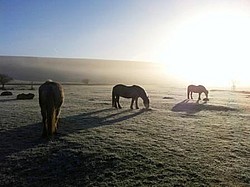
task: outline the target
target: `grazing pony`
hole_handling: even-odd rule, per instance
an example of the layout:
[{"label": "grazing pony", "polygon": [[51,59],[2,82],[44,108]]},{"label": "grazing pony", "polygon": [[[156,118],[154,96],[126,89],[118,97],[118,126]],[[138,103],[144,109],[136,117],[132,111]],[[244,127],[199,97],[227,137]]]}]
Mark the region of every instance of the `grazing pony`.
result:
[{"label": "grazing pony", "polygon": [[199,86],[193,85],[189,85],[187,89],[187,99],[188,97],[188,100],[190,95],[192,100],[193,99],[192,94],[193,93],[199,93],[199,94],[198,100],[202,100],[201,99],[200,97],[203,92],[205,93],[206,97],[207,100],[208,98],[208,90],[202,85],[197,85]]},{"label": "grazing pony", "polygon": [[64,100],[64,92],[62,87],[61,84],[51,81],[46,81],[46,82],[42,84],[39,88],[39,104],[41,109],[41,113],[43,120],[43,130],[42,135],[43,137],[47,137],[52,135],[56,133],[57,131],[58,126],[57,125],[60,112],[60,108]]},{"label": "grazing pony", "polygon": [[119,98],[121,97],[128,98],[132,98],[132,99],[131,103],[130,108],[133,109],[134,100],[135,101],[136,109],[139,109],[138,104],[138,99],[140,96],[143,100],[144,105],[146,108],[147,110],[149,107],[149,99],[146,94],[145,90],[139,86],[135,85],[131,86],[121,85],[123,84],[118,84],[113,87],[112,94],[112,106],[116,108],[121,108],[121,106],[119,102]]}]

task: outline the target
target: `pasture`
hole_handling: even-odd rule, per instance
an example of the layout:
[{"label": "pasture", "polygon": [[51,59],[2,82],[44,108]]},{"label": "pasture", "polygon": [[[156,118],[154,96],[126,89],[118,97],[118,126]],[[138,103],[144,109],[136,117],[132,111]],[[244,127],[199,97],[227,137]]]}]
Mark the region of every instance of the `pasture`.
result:
[{"label": "pasture", "polygon": [[[120,98],[122,109],[111,108],[111,94],[112,86],[64,86],[65,98],[60,117],[58,134],[50,140],[41,138],[42,128],[40,109],[38,101],[38,90],[12,90],[13,96],[0,96],[0,184],[4,186],[250,186],[250,92],[236,92],[215,90],[209,92],[209,102],[186,101],[186,88],[163,87],[143,85],[150,98],[150,110],[143,109],[142,99],[138,99],[140,109],[129,110],[131,100]],[[16,100],[16,95],[24,92],[36,94],[33,100]],[[198,94],[193,94],[194,99],[198,99]]]}]

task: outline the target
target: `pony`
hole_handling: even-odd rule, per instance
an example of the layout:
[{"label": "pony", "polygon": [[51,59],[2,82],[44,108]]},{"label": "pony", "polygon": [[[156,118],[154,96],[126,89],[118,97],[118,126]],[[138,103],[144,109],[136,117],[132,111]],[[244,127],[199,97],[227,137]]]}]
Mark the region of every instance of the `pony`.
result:
[{"label": "pony", "polygon": [[133,105],[135,101],[136,110],[137,109],[139,109],[138,104],[138,98],[141,97],[143,101],[143,103],[146,109],[150,108],[149,107],[149,99],[145,91],[142,87],[138,86],[139,85],[128,86],[121,84],[117,84],[119,85],[115,85],[112,90],[112,106],[116,108],[118,108],[117,107],[121,109],[122,108],[119,102],[119,98],[121,97],[128,98],[132,98],[132,99],[131,103],[130,108],[133,109]]},{"label": "pony", "polygon": [[57,124],[58,122],[60,112],[60,108],[64,101],[64,93],[62,85],[59,83],[49,80],[42,84],[39,88],[39,106],[40,104],[43,126],[42,136],[45,137],[51,136],[57,132],[58,126]]},{"label": "pony", "polygon": [[190,95],[192,100],[193,99],[192,94],[193,93],[199,93],[198,101],[199,100],[201,100],[201,97],[200,97],[203,92],[205,93],[207,101],[208,99],[208,90],[202,85],[197,85],[199,86],[193,85],[189,85],[187,89],[187,99],[188,97],[188,100]]}]

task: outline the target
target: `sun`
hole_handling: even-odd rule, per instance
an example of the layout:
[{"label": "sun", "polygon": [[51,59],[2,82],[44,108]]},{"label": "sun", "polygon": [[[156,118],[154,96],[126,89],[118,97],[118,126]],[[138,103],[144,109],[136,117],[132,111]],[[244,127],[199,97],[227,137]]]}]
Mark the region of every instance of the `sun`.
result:
[{"label": "sun", "polygon": [[250,86],[250,70],[248,65],[250,62],[250,55],[249,51],[250,47],[250,15],[240,10],[228,9],[219,9],[200,12],[178,22],[174,32],[171,33],[166,42],[164,49],[160,55],[161,61],[165,63],[167,72],[186,83],[201,84],[212,86],[228,86],[236,82],[242,86]]}]

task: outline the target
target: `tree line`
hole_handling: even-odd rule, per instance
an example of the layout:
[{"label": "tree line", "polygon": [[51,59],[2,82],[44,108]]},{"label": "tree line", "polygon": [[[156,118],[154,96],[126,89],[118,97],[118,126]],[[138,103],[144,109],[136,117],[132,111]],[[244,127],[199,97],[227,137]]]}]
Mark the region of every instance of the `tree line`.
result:
[{"label": "tree line", "polygon": [[13,78],[9,76],[4,74],[0,74],[0,82],[2,86],[1,89],[5,89],[5,84],[13,80]]}]

